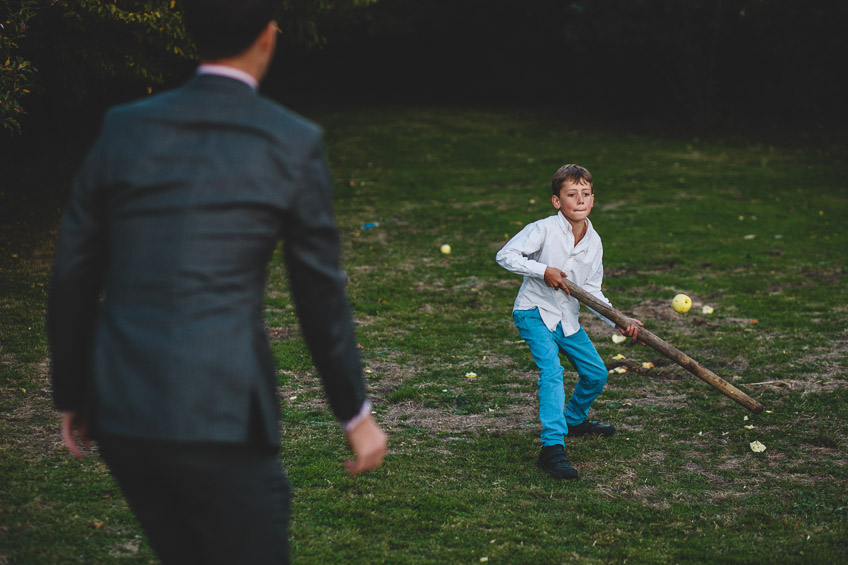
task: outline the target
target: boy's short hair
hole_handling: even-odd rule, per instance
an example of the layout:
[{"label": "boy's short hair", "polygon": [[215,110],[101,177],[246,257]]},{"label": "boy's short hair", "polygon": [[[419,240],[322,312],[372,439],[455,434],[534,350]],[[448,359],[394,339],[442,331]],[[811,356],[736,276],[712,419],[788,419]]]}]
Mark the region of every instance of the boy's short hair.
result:
[{"label": "boy's short hair", "polygon": [[259,35],[265,26],[273,19],[280,5],[280,0],[182,0],[183,20],[189,34],[194,40],[202,58],[212,60],[235,56],[246,50]]},{"label": "boy's short hair", "polygon": [[574,183],[578,183],[584,180],[593,189],[593,182],[591,173],[584,167],[574,164],[567,164],[558,169],[554,175],[552,181],[552,194],[558,196],[563,185],[566,181],[570,181]]}]

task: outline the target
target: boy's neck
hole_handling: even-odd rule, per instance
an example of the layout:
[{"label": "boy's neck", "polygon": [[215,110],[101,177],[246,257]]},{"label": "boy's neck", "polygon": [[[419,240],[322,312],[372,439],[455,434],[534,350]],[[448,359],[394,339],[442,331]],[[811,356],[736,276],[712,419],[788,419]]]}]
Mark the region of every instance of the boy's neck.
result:
[{"label": "boy's neck", "polygon": [[585,235],[587,231],[587,220],[574,221],[562,214],[563,218],[571,225],[575,245],[580,242]]}]

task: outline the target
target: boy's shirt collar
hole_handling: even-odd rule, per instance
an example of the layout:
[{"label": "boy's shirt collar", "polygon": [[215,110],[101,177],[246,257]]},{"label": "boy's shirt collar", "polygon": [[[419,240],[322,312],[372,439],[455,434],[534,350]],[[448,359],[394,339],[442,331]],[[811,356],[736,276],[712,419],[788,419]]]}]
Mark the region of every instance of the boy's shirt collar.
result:
[{"label": "boy's shirt collar", "polygon": [[[561,212],[557,211],[556,215],[560,226],[571,240],[572,242],[574,238],[573,229],[571,223],[565,218]],[[592,223],[589,218],[585,218],[586,226],[586,232],[581,240],[576,246],[581,246],[584,242],[588,242],[589,238],[593,231]]]}]

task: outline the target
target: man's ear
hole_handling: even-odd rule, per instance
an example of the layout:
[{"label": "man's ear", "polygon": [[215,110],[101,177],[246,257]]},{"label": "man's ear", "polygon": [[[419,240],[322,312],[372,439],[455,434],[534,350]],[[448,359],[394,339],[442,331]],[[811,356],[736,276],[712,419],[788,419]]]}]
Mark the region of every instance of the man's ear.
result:
[{"label": "man's ear", "polygon": [[261,35],[261,41],[265,50],[271,49],[273,50],[276,44],[276,40],[279,28],[276,21],[272,20],[266,26]]}]

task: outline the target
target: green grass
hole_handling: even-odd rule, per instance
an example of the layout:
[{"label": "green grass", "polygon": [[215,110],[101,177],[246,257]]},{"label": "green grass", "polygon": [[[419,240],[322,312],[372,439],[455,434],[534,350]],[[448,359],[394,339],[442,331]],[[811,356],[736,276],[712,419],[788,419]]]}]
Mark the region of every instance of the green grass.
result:
[{"label": "green grass", "polygon": [[[311,113],[325,127],[351,299],[376,416],[390,434],[391,452],[381,469],[353,480],[343,473],[346,445],[327,408],[298,329],[279,253],[272,264],[266,314],[280,373],[284,446],[281,457],[293,484],[292,556],[297,563],[494,563],[848,563],[848,368],[846,250],[848,148],[844,138],[764,136],[701,137],[597,127],[537,111],[400,108]],[[108,473],[95,456],[78,463],[64,454],[49,401],[43,321],[45,291],[57,218],[55,203],[15,203],[27,216],[3,214],[2,309],[0,356],[0,563],[151,561],[155,559]],[[494,254],[522,225],[551,214],[549,179],[567,161],[586,165],[595,176],[596,204],[591,218],[605,245],[605,291],[615,306],[643,320],[648,328],[764,404],[767,411],[754,416],[649,348],[610,342],[611,331],[586,312],[581,318],[609,367],[625,366],[626,373],[613,375],[590,416],[619,426],[614,438],[567,440],[569,457],[582,474],[578,482],[552,481],[534,466],[538,450],[534,364],[511,322],[511,305],[521,280],[495,265]],[[679,291],[691,296],[696,306],[685,316],[672,312],[669,301]],[[748,444],[758,439],[767,451],[754,454]],[[443,242],[452,245],[450,256],[439,253]]]}]

